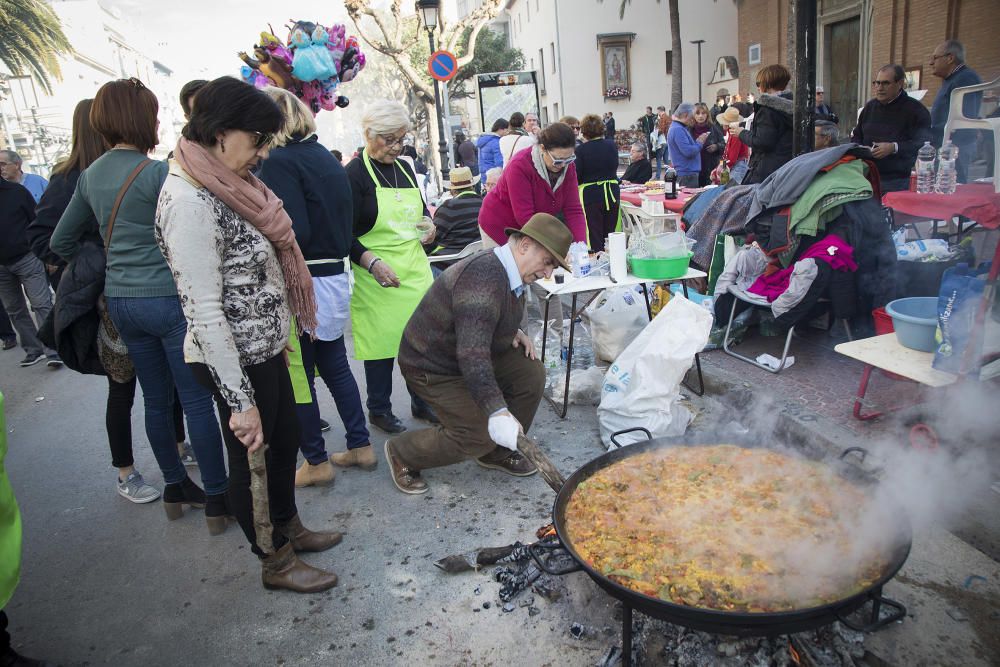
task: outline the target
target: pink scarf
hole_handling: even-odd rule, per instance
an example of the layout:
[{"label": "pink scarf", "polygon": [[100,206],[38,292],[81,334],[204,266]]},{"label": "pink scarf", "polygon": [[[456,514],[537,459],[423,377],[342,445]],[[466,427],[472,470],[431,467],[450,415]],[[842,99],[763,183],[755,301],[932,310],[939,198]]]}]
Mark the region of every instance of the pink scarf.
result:
[{"label": "pink scarf", "polygon": [[262,182],[251,173],[244,179],[225,166],[202,146],[181,137],[174,151],[174,157],[185,171],[240,216],[249,222],[271,242],[275,249],[282,269],[291,310],[301,330],[312,331],[316,329],[316,306],[311,276],[295,237],[290,218],[284,209],[282,201]]}]

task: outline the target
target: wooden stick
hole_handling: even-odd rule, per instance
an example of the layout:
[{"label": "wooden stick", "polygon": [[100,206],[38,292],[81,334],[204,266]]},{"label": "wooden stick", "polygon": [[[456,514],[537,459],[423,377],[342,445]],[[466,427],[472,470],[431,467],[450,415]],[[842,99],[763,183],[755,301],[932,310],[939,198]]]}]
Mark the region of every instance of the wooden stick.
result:
[{"label": "wooden stick", "polygon": [[565,479],[551,461],[542,451],[535,442],[523,434],[519,434],[517,443],[519,451],[532,463],[537,467],[546,483],[558,494],[565,482]]},{"label": "wooden stick", "polygon": [[273,529],[270,516],[268,485],[265,454],[267,448],[266,444],[254,452],[248,453],[248,457],[250,473],[250,486],[253,510],[253,520],[257,545],[266,556],[274,553],[272,534]]}]

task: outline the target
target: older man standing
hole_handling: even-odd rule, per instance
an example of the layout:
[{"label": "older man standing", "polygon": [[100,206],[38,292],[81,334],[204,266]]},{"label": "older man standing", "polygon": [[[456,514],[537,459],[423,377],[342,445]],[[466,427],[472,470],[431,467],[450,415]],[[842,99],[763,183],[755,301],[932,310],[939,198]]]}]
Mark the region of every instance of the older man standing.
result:
[{"label": "older man standing", "polygon": [[553,216],[538,212],[519,230],[507,228],[508,243],[465,259],[441,275],[429,290],[406,326],[399,354],[400,367],[409,387],[431,405],[442,423],[431,428],[403,433],[386,441],[385,452],[394,484],[402,493],[419,494],[429,490],[420,471],[476,458],[477,464],[518,476],[534,475],[536,468],[517,451],[517,437],[529,429],[542,396],[545,374],[529,339],[520,328],[525,286],[550,275],[556,266],[568,268],[565,258],[573,238],[568,228]]},{"label": "older man standing", "polygon": [[[934,145],[940,147],[944,139],[943,134],[950,110],[951,92],[956,88],[980,84],[981,80],[977,73],[966,65],[966,53],[963,44],[956,40],[947,40],[937,46],[930,59],[931,73],[944,80],[931,107],[931,129]],[[960,150],[956,164],[958,181],[964,183],[968,181],[968,169],[975,150],[976,130],[959,130],[953,133],[951,140]],[[982,98],[982,92],[965,96],[963,104],[963,113],[967,118],[978,118]]]},{"label": "older man standing", "polygon": [[673,115],[673,121],[669,128],[667,137],[668,149],[674,167],[677,173],[677,184],[681,187],[697,188],[701,165],[701,149],[709,133],[702,134],[698,141],[694,139],[691,133],[691,127],[695,126],[694,107],[691,103],[684,102],[679,105]]},{"label": "older man standing", "polygon": [[0,175],[4,180],[23,185],[30,192],[37,205],[48,184],[48,180],[36,174],[23,172],[23,161],[21,157],[16,151],[8,150],[0,150]]},{"label": "older man standing", "polygon": [[47,357],[47,365],[51,368],[60,368],[63,363],[55,351],[46,349],[38,337],[36,324],[33,320],[25,299],[26,294],[33,310],[37,313],[39,323],[45,320],[52,308],[51,293],[44,266],[31,251],[27,236],[27,225],[35,219],[35,201],[27,189],[18,183],[0,179],[0,300],[20,338],[21,344],[27,354],[19,364],[23,367],[32,366]]},{"label": "older man standing", "polygon": [[863,146],[870,146],[879,172],[883,192],[903,191],[909,189],[909,179],[918,151],[925,141],[931,140],[931,115],[921,103],[908,96],[905,90],[905,72],[899,64],[888,64],[879,69],[873,82],[874,96],[863,108],[852,134],[852,141]]}]

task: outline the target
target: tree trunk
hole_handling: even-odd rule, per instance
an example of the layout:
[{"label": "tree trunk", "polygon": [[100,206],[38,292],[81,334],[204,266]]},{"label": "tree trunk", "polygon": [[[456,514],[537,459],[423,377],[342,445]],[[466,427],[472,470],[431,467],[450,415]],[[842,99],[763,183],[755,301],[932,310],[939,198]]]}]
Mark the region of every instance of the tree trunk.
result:
[{"label": "tree trunk", "polygon": [[683,81],[682,70],[683,63],[678,0],[668,0],[670,28],[672,40],[672,68],[671,111],[677,107],[683,100],[683,90],[682,85]]}]

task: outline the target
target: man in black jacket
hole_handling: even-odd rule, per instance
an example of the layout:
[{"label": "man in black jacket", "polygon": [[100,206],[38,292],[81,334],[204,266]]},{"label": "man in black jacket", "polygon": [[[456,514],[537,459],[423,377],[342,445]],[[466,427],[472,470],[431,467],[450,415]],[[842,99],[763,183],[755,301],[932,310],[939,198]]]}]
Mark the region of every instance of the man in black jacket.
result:
[{"label": "man in black jacket", "polygon": [[903,89],[905,84],[903,67],[892,63],[879,69],[873,83],[876,96],[864,106],[852,135],[852,141],[860,145],[871,147],[873,157],[878,168],[883,192],[901,191],[909,189],[909,179],[918,151],[925,141],[931,141],[931,117],[927,109],[919,102],[908,96]]},{"label": "man in black jacket", "polygon": [[44,266],[31,252],[27,237],[27,226],[35,217],[35,201],[30,192],[20,184],[0,179],[0,298],[20,339],[21,344],[27,354],[20,363],[21,367],[31,366],[46,358],[48,367],[57,368],[62,367],[62,361],[54,351],[46,348],[38,338],[36,326],[24,298],[26,293],[40,321],[44,321],[52,307],[52,300]]},{"label": "man in black jacket", "polygon": [[[473,174],[469,167],[462,166],[451,170],[449,176],[452,197],[440,205],[434,213],[433,221],[437,229],[434,242],[424,247],[433,255],[448,255],[460,253],[468,245],[481,239],[478,223],[478,216],[484,198],[475,191],[475,186],[480,182],[480,177]],[[454,262],[441,262],[431,266],[440,269],[446,268]]]},{"label": "man in black jacket", "polygon": [[610,112],[606,112],[604,121],[605,125],[605,138],[614,141],[615,139],[616,125],[613,113],[609,111]]},{"label": "man in black jacket", "polygon": [[656,126],[657,116],[653,112],[651,106],[647,106],[645,114],[637,119],[638,124],[643,133],[644,141],[647,147],[647,155],[652,155],[652,144],[650,136]]}]

